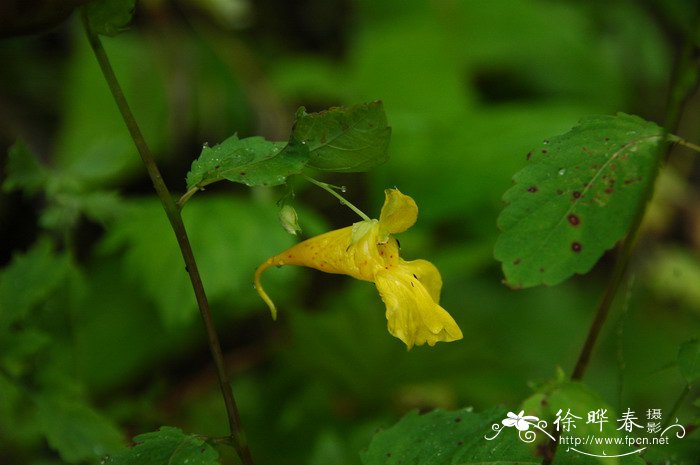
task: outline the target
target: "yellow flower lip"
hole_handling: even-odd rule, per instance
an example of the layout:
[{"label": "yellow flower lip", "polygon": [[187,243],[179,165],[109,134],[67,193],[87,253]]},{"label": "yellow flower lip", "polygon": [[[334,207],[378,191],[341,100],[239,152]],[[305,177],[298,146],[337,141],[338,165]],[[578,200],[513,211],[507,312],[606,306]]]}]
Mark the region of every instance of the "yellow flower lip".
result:
[{"label": "yellow flower lip", "polygon": [[398,242],[390,235],[405,231],[417,222],[418,208],[414,200],[397,189],[387,189],[379,220],[362,221],[348,227],[328,232],[301,242],[262,263],[257,269],[254,276],[255,288],[270,309],[273,319],[276,319],[276,307],[261,285],[261,274],[272,266],[294,265],[308,267],[329,273],[344,274],[361,280],[374,282],[385,304],[389,332],[404,342],[409,350],[415,345],[428,344],[432,346],[439,341],[454,341],[463,338],[461,330],[448,312],[439,305],[442,280],[437,268],[426,260],[405,261],[399,255]]},{"label": "yellow flower lip", "polygon": [[385,189],[385,201],[381,211],[379,221],[380,233],[388,235],[400,233],[405,231],[416,223],[418,212],[418,208],[414,200],[410,197],[401,193],[398,189]]}]

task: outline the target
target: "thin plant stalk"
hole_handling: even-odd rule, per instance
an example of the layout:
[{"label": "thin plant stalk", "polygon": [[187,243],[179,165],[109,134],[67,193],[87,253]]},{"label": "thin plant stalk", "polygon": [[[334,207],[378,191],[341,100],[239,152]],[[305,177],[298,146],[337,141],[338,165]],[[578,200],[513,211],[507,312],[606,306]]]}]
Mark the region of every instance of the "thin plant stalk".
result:
[{"label": "thin plant stalk", "polygon": [[[653,194],[654,180],[652,180],[644,196],[644,202],[635,216],[628,232],[619,249],[613,270],[603,295],[596,309],[595,315],[590,327],[571,376],[571,381],[580,381],[586,372],[590,359],[605,322],[609,316],[611,307],[619,287],[622,282],[639,235],[640,228],[650,200]],[[661,144],[658,150],[665,150],[664,156],[660,157],[660,161],[666,162],[670,153],[671,143],[678,143],[695,150],[694,144],[686,143],[681,143],[682,139],[669,135],[677,129],[686,103],[698,87],[700,76],[698,65],[693,58],[693,43],[687,38],[678,63],[676,75],[672,79],[672,83],[665,117],[664,126],[667,132],[667,138]],[[551,465],[556,455],[558,440],[558,436],[556,441],[551,443],[545,454],[542,465]],[[700,8],[698,8],[693,23],[700,26]],[[684,398],[683,394],[674,407],[678,407]]]},{"label": "thin plant stalk", "polygon": [[[639,234],[639,230],[653,193],[654,179],[649,184],[644,200],[643,207],[637,212],[629,231],[620,248],[611,277],[600,302],[597,307],[595,316],[571,376],[571,380],[581,380],[587,368],[590,357],[603,326],[607,318],[615,296],[624,276]],[[680,70],[672,91],[664,124],[668,136],[665,142],[666,146],[660,146],[659,150],[665,149],[667,153],[662,157],[663,161],[667,160],[671,147],[669,143],[678,143],[692,149],[697,147],[693,144],[689,143],[675,136],[668,135],[676,130],[679,124],[683,109],[688,100],[697,88],[700,76],[697,69],[697,64],[693,62],[687,47],[683,52],[679,66]],[[693,79],[688,79],[689,74]]]},{"label": "thin plant stalk", "polygon": [[233,446],[244,465],[254,464],[240,418],[226,370],[218,335],[216,331],[206,295],[183,221],[178,207],[166,185],[160,173],[154,158],[142,134],[125,98],[99,37],[91,28],[86,14],[83,9],[82,19],[89,42],[105,79],[144,164],[174,232],[185,263],[185,269],[189,276],[207,335],[210,351],[215,364],[216,371],[227,414],[230,432],[229,443]]},{"label": "thin plant stalk", "polygon": [[[367,215],[342,196],[336,192],[337,187],[324,182],[318,181],[308,176],[303,175],[306,180],[321,188],[325,190],[338,199],[340,203],[348,207],[365,221],[369,221],[371,220],[368,215]],[[340,188],[340,189],[344,191],[344,188]]]}]

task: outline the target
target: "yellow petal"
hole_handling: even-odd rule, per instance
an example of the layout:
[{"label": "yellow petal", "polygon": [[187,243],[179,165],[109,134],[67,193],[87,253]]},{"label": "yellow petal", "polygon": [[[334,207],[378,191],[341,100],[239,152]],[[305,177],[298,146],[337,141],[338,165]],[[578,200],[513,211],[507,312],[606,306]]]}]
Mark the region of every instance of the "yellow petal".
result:
[{"label": "yellow petal", "polygon": [[430,262],[426,260],[421,259],[402,263],[425,288],[435,303],[439,303],[442,284],[441,276],[437,268]]},{"label": "yellow petal", "polygon": [[413,276],[412,268],[400,263],[385,270],[380,271],[375,277],[375,284],[386,306],[386,314],[389,332],[404,342],[409,350],[415,345],[427,343],[432,347],[439,341],[451,342],[463,338],[462,332],[448,312],[440,306],[422,283]]},{"label": "yellow petal", "polygon": [[418,213],[418,208],[414,200],[410,197],[401,193],[398,189],[385,189],[385,202],[382,208],[379,220],[381,239],[386,240],[389,234],[393,234],[402,232],[408,229],[416,222]]},{"label": "yellow petal", "polygon": [[372,282],[377,271],[385,266],[387,262],[398,262],[398,247],[394,238],[383,245],[378,245],[378,222],[369,222],[364,234],[353,239],[353,226],[328,232],[301,242],[275,256],[271,257],[258,267],[254,276],[254,285],[259,295],[267,304],[274,319],[276,315],[276,308],[262,286],[261,279],[262,273],[269,268],[275,266],[293,265],[309,267],[328,273],[349,275],[354,278]]}]

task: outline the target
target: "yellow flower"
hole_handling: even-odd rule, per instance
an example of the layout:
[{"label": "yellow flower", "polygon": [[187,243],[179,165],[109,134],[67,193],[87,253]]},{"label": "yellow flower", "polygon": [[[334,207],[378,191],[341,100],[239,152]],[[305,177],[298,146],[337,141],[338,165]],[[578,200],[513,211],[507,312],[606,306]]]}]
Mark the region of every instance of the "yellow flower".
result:
[{"label": "yellow flower", "polygon": [[385,200],[379,219],[358,222],[351,226],[326,233],[304,241],[269,259],[259,266],[255,273],[255,286],[259,294],[269,307],[273,318],[276,318],[276,307],[260,284],[261,274],[268,268],[273,266],[294,265],[310,267],[328,273],[344,274],[360,280],[374,282],[386,307],[389,333],[405,342],[408,349],[427,342],[431,346],[440,341],[454,341],[463,338],[462,332],[448,312],[439,305],[439,300],[442,283],[441,277],[436,267],[426,260],[404,261],[399,255],[398,241],[390,235],[405,231],[413,225],[417,218],[418,209],[414,200],[395,189],[386,189]]}]

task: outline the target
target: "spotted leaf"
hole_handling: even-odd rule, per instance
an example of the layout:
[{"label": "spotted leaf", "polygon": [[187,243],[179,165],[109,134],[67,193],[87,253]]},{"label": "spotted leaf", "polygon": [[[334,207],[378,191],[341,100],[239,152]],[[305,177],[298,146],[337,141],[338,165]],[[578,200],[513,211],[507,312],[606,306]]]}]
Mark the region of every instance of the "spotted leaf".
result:
[{"label": "spotted leaf", "polygon": [[540,147],[527,154],[527,165],[514,176],[514,185],[503,196],[507,205],[498,218],[501,234],[495,246],[495,257],[501,261],[507,284],[518,289],[542,284],[556,285],[576,273],[582,274],[588,272],[604,253],[625,235],[638,211],[648,199],[667,136],[661,127],[635,116],[619,114],[615,116],[595,116],[587,118],[567,133],[544,141]]}]

